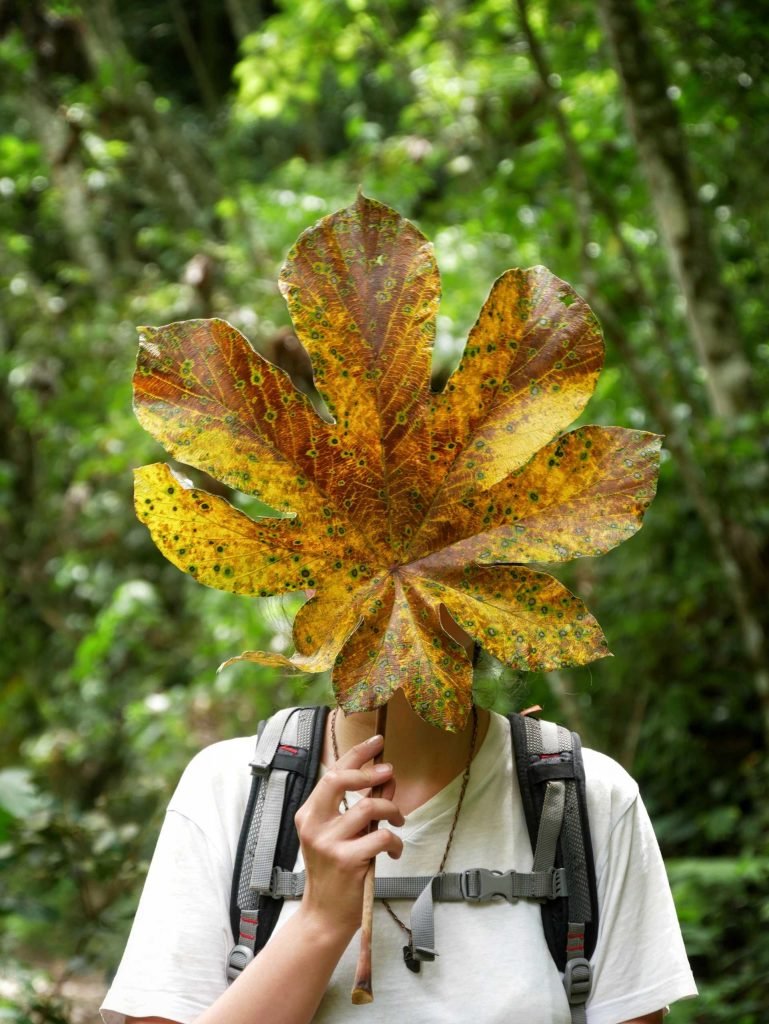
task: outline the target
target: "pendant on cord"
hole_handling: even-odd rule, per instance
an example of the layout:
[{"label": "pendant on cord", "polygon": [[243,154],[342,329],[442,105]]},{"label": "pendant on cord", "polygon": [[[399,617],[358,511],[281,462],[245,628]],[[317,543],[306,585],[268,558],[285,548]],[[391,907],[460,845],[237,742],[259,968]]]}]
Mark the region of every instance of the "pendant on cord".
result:
[{"label": "pendant on cord", "polygon": [[414,973],[420,973],[421,967],[421,963],[414,955],[413,949],[411,945],[407,945],[403,947],[403,955],[404,961],[408,969]]}]

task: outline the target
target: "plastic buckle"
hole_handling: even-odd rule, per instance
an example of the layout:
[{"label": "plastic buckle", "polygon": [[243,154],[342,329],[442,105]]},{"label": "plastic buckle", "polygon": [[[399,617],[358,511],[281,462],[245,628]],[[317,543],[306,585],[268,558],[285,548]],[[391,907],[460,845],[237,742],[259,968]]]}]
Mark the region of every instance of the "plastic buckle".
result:
[{"label": "plastic buckle", "polygon": [[254,958],[254,951],[249,947],[242,944],[235,945],[229,955],[227,962],[227,978],[231,981],[236,979]]},{"label": "plastic buckle", "polygon": [[510,902],[514,899],[512,889],[512,871],[504,872],[479,868],[462,871],[460,884],[463,896],[466,900],[473,902],[487,901],[499,896]]},{"label": "plastic buckle", "polygon": [[563,982],[570,1005],[582,1005],[587,1001],[592,987],[592,966],[585,957],[576,957],[566,961]]}]

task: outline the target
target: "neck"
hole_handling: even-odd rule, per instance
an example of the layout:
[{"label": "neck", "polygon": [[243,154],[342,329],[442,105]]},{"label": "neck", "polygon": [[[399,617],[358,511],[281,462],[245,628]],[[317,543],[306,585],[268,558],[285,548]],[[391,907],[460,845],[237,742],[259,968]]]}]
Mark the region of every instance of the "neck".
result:
[{"label": "neck", "polygon": [[[423,803],[464,771],[467,762],[472,733],[472,716],[468,716],[468,720],[462,732],[450,733],[428,724],[412,710],[402,691],[398,690],[389,702],[385,742],[384,759],[393,764],[397,785],[396,801],[404,815]],[[337,737],[340,754],[373,734],[377,713],[369,712],[348,715],[338,712],[336,720]],[[489,713],[479,709],[475,754],[479,750],[488,728]],[[333,763],[330,741],[327,746],[327,763]]]}]

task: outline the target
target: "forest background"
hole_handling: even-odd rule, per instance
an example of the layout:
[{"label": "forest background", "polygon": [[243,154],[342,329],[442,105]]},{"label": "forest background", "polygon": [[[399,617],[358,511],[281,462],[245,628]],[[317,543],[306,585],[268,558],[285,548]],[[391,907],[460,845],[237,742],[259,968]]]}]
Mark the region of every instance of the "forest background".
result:
[{"label": "forest background", "polygon": [[769,686],[767,572],[769,561],[769,349],[764,291],[769,259],[766,155],[769,151],[769,14],[763,4],[725,0],[226,0],[60,0],[0,1],[0,532],[2,687],[0,691],[0,1021],[36,1024],[89,1020],[121,951],[165,803],[186,760],[205,743],[247,732],[276,705],[327,698],[327,679],[290,679],[246,664],[215,674],[222,659],[249,647],[289,647],[292,601],[251,601],[204,589],[164,561],[133,514],[131,468],[164,456],[132,416],[130,386],[139,324],[219,314],[241,328],[260,351],[312,387],[275,280],[282,257],[302,228],[352,200],[358,186],[413,219],[435,243],[444,286],[435,364],[436,387],[447,376],[493,280],[507,267],[545,264],[586,296],[606,329],[607,367],[582,422],[618,423],[666,434],[659,493],[640,536],[603,559],[574,562],[566,580],[603,623],[615,656],[587,668],[521,677],[488,665],[479,684],[481,701],[500,710],[537,703],[627,766],[639,779],[662,843],[702,999],[675,1008],[671,1021],[760,1024],[769,1014],[769,802]]}]

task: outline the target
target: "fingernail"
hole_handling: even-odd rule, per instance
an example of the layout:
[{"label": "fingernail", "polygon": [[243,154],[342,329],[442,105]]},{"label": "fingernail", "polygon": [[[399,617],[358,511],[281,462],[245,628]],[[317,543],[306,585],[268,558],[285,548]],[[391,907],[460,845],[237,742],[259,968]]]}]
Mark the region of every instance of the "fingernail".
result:
[{"label": "fingernail", "polygon": [[392,771],[392,765],[388,763],[381,763],[373,766],[372,770],[374,775],[383,775]]},{"label": "fingernail", "polygon": [[375,734],[375,735],[366,740],[365,743],[367,745],[373,745],[378,742],[382,740],[381,734]]}]

